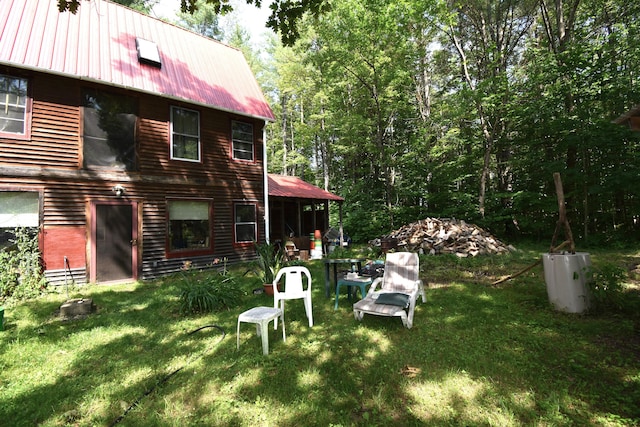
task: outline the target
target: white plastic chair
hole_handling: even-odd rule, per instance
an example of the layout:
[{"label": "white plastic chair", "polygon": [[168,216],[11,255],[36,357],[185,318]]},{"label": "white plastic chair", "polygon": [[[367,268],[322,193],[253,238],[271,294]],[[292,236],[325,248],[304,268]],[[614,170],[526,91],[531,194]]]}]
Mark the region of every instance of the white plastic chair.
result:
[{"label": "white plastic chair", "polygon": [[[280,308],[282,311],[282,318],[284,322],[285,300],[299,299],[303,299],[307,318],[308,316],[309,327],[313,326],[311,290],[312,279],[309,270],[303,266],[293,266],[289,267],[284,267],[279,270],[273,282],[274,298],[274,308]],[[306,287],[305,289],[303,277],[306,276]],[[274,329],[277,329],[277,322],[274,322]],[[280,290],[278,284],[282,281],[281,285],[282,291]]]}]

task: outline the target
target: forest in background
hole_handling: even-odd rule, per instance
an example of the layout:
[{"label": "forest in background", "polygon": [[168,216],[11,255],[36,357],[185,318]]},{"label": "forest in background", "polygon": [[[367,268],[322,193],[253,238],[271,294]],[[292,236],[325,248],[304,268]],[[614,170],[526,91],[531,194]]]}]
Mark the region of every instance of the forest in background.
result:
[{"label": "forest in background", "polygon": [[453,217],[477,224],[504,238],[551,239],[559,213],[552,173],[561,173],[573,237],[591,243],[637,239],[640,229],[640,163],[638,135],[613,121],[640,101],[638,84],[640,4],[619,0],[430,1],[336,0],[327,14],[303,21],[300,38],[293,47],[274,47],[271,74],[260,74],[278,120],[268,131],[270,171],[299,176],[344,197],[344,228],[357,242],[377,237],[412,221],[427,217]]},{"label": "forest in background", "polygon": [[[591,244],[635,242],[640,236],[640,136],[614,121],[640,102],[638,75],[640,68],[640,4],[623,0],[394,0],[355,0],[309,1],[331,5],[299,21],[297,41],[283,45],[275,34],[259,45],[252,44],[240,16],[234,29],[222,31],[209,3],[198,0],[199,11],[179,16],[179,24],[242,49],[265,92],[278,119],[267,127],[269,172],[295,175],[344,197],[344,230],[360,243],[385,234],[405,224],[428,217],[455,218],[478,224],[501,238],[550,240],[559,216],[553,174],[561,173],[570,224],[576,239]],[[332,209],[332,225],[336,225],[338,209]]]}]

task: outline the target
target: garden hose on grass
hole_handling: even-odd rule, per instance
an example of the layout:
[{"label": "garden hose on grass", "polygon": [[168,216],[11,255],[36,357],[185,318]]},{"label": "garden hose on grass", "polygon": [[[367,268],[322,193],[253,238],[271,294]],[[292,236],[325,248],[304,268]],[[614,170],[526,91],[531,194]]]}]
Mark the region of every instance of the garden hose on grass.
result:
[{"label": "garden hose on grass", "polygon": [[219,344],[225,337],[226,333],[222,327],[214,324],[210,325],[206,325],[198,328],[188,333],[187,335],[191,335],[201,330],[208,328],[216,328],[223,334],[216,343],[211,345],[203,351],[196,357],[189,360],[182,366],[176,369],[162,378],[153,386],[137,398],[110,426],[114,426],[120,422],[131,410],[139,404],[142,399],[152,393],[156,389],[168,381],[173,376],[193,362],[201,358],[213,348],[214,346]]}]

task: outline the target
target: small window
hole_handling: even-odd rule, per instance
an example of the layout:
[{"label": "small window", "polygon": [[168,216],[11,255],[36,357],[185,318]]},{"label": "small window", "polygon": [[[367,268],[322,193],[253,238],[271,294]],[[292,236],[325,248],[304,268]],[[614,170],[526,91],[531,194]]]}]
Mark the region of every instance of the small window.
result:
[{"label": "small window", "polygon": [[169,249],[171,252],[182,251],[202,251],[211,249],[211,235],[210,202],[206,201],[170,201],[168,204],[169,218]]},{"label": "small window", "polygon": [[257,240],[256,234],[257,234],[256,208],[255,204],[244,204],[238,203],[234,205],[235,217],[234,223],[235,229],[235,243],[251,243]]},{"label": "small window", "polygon": [[13,77],[0,74],[0,133],[11,134],[22,136],[26,136],[27,132],[28,118],[28,83],[26,79]]},{"label": "small window", "polygon": [[84,118],[83,149],[84,167],[91,169],[97,168],[134,171],[136,158],[135,153],[135,134],[137,118],[137,104],[135,99],[127,96],[94,90],[85,90],[84,95]]},{"label": "small window", "polygon": [[177,107],[171,107],[171,158],[175,159],[198,162],[200,161],[200,135],[199,112]]},{"label": "small window", "polygon": [[232,143],[233,159],[253,161],[254,159],[254,148],[253,125],[244,122],[232,121]]},{"label": "small window", "polygon": [[15,230],[18,228],[26,228],[36,234],[39,224],[39,194],[36,192],[16,192],[8,191],[6,192],[0,192],[0,248],[10,245],[15,236]]}]

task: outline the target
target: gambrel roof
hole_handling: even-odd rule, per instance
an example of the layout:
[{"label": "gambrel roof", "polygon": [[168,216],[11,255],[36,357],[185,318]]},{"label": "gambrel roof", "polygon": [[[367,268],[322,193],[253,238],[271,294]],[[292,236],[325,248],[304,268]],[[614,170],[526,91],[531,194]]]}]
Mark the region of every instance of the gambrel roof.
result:
[{"label": "gambrel roof", "polygon": [[[82,1],[77,13],[58,12],[56,0],[0,0],[0,64],[81,79],[197,104],[264,120],[273,120],[274,116],[242,52],[213,40],[106,0]],[[138,45],[141,49],[143,60],[139,60]],[[146,48],[151,48],[150,53],[146,53]]]}]

